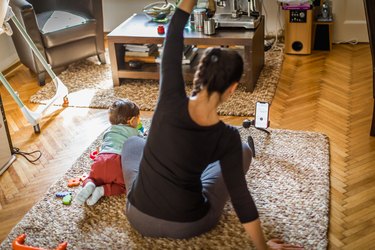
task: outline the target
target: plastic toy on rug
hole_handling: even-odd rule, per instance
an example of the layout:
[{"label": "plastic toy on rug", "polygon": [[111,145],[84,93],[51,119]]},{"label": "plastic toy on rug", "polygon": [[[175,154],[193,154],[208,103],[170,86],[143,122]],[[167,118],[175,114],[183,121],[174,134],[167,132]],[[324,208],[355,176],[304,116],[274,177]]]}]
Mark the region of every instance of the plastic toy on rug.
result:
[{"label": "plastic toy on rug", "polygon": [[58,198],[62,198],[68,195],[72,195],[72,192],[68,191],[64,191],[62,192],[58,192],[54,195]]},{"label": "plastic toy on rug", "polygon": [[[15,250],[48,250],[48,249],[36,247],[24,245],[26,237],[26,234],[20,234],[12,243],[12,248]],[[68,242],[63,242],[56,247],[55,250],[63,250],[67,249]]]},{"label": "plastic toy on rug", "polygon": [[63,197],[62,202],[64,205],[70,205],[72,200],[72,196],[71,195],[67,195]]},{"label": "plastic toy on rug", "polygon": [[96,150],[90,153],[90,157],[93,161],[97,156],[98,154],[98,150]]},{"label": "plastic toy on rug", "polygon": [[58,192],[54,195],[58,198],[62,198],[62,203],[65,205],[70,205],[72,200],[72,192],[66,191],[62,192]]},{"label": "plastic toy on rug", "polygon": [[68,187],[70,187],[79,186],[80,184],[80,177],[75,177],[77,178],[70,179],[68,182]]},{"label": "plastic toy on rug", "polygon": [[82,182],[83,182],[88,178],[88,174],[84,173],[86,174],[81,175],[80,180]]},{"label": "plastic toy on rug", "polygon": [[79,177],[76,177],[68,180],[68,187],[72,187],[79,186],[81,182],[85,181],[88,176],[87,174],[84,174]]}]

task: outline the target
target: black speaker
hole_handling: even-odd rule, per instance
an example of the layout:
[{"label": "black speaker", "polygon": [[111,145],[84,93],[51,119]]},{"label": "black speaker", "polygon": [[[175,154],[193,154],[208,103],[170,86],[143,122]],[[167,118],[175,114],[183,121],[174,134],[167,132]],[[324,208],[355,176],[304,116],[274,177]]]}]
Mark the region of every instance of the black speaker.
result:
[{"label": "black speaker", "polygon": [[314,42],[314,50],[328,50],[328,52],[331,48],[330,29],[329,30],[330,26],[328,25],[316,25],[315,31]]}]

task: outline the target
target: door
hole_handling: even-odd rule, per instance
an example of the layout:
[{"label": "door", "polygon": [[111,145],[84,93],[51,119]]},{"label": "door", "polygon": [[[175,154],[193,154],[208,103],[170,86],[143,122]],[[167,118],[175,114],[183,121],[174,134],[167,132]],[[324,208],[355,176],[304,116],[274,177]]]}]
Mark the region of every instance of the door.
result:
[{"label": "door", "polygon": [[368,42],[368,37],[364,7],[363,0],[331,0],[332,4],[332,9],[334,20],[334,42],[345,42],[349,41]]}]

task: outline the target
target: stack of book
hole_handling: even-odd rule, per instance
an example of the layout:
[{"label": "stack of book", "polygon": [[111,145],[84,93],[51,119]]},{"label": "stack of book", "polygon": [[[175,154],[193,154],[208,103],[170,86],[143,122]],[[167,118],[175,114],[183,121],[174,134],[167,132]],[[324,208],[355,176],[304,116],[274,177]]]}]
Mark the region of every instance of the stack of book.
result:
[{"label": "stack of book", "polygon": [[139,61],[147,63],[155,63],[155,58],[159,55],[158,51],[158,47],[157,44],[124,44],[125,50],[125,56],[124,58],[125,62],[134,61]]},{"label": "stack of book", "polygon": [[[198,48],[192,45],[185,45],[183,53],[182,62],[182,64],[189,65],[187,64],[191,64],[191,63],[194,59],[198,53]],[[159,56],[155,59],[156,64],[161,62],[161,56]],[[159,53],[161,55],[162,53],[162,48],[160,48]]]}]

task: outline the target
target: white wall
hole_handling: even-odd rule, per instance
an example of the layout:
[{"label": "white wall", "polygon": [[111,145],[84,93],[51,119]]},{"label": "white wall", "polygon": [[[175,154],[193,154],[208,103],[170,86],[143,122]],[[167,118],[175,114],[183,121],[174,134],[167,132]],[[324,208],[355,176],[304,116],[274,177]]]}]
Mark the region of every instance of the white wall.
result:
[{"label": "white wall", "polygon": [[154,0],[103,0],[104,30],[105,32],[109,32],[119,25],[134,13],[142,11],[143,7],[150,3],[158,1],[158,0],[152,1]]},{"label": "white wall", "polygon": [[18,57],[12,41],[10,37],[3,33],[0,37],[0,72],[6,69],[18,61]]}]

